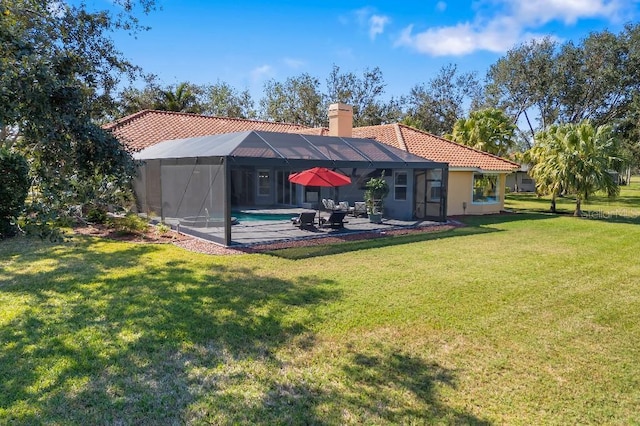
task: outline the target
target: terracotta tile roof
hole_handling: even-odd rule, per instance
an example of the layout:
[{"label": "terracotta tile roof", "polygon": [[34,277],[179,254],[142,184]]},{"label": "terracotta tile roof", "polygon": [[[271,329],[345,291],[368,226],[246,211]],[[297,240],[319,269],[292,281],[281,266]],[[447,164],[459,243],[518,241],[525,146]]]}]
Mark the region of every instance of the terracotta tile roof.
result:
[{"label": "terracotta tile roof", "polygon": [[320,127],[318,128],[306,128],[302,130],[298,131],[295,132],[299,134],[310,135],[325,136],[329,136],[329,129],[327,128]]},{"label": "terracotta tile roof", "polygon": [[299,133],[303,131],[316,130],[303,126],[292,124],[209,116],[195,114],[152,110],[144,110],[104,126],[105,130],[110,130],[130,151],[135,152],[165,140],[178,139],[193,137],[253,130],[293,133]]},{"label": "terracotta tile roof", "polygon": [[374,126],[359,127],[353,129],[353,137],[370,138],[400,149],[405,149],[404,144],[408,152],[439,162],[448,162],[451,168],[459,168],[480,169],[486,171],[512,171],[518,168],[519,164],[488,153],[471,148],[402,124],[389,124]]},{"label": "terracotta tile roof", "polygon": [[[162,141],[218,134],[256,130],[311,135],[328,136],[328,128],[311,128],[300,125],[253,120],[208,116],[186,113],[150,110],[144,110],[105,126],[105,129],[112,131],[126,146],[132,152],[138,151]],[[373,139],[386,144],[437,162],[448,162],[451,168],[461,168],[480,169],[486,171],[511,171],[518,168],[519,164],[445,139],[402,124],[387,124],[383,125],[359,127],[353,129],[353,137]]]}]

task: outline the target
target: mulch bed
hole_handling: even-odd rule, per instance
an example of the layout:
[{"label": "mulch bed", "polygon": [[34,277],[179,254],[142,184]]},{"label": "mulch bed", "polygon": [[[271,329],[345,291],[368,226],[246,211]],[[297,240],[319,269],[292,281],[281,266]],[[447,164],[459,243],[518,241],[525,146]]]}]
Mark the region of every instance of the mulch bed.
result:
[{"label": "mulch bed", "polygon": [[87,225],[74,227],[74,233],[135,243],[172,244],[189,251],[215,255],[232,255],[254,253],[297,247],[304,247],[328,244],[337,244],[346,242],[419,233],[441,232],[461,226],[460,223],[436,225],[412,228],[406,228],[383,231],[346,234],[308,239],[292,240],[233,248],[220,246],[220,245],[171,230],[163,234],[158,233],[155,227],[150,226],[148,231],[144,233],[128,234],[117,232],[103,225]]}]

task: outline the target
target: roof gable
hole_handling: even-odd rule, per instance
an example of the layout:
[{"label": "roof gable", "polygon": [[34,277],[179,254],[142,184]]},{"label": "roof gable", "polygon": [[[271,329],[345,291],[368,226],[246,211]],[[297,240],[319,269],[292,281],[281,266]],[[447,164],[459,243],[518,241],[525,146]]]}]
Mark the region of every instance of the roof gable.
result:
[{"label": "roof gable", "polygon": [[399,149],[405,149],[413,154],[439,162],[449,163],[450,168],[478,169],[485,171],[507,172],[518,168],[519,164],[502,158],[434,135],[402,124],[388,124],[386,125],[370,126],[354,128],[353,133],[354,137],[362,137],[371,138]]},{"label": "roof gable", "polygon": [[308,127],[293,124],[210,116],[187,113],[151,110],[145,110],[135,113],[103,127],[112,132],[130,151],[135,152],[166,140],[181,139],[218,134],[257,130],[292,133],[309,129]]}]

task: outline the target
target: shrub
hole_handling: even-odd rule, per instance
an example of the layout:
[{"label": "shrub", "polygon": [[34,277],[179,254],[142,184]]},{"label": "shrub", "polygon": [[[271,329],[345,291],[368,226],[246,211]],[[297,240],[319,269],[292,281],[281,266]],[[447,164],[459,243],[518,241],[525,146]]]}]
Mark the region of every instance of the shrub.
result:
[{"label": "shrub", "polygon": [[372,213],[382,213],[384,209],[384,198],[389,194],[389,187],[384,177],[384,173],[383,171],[380,177],[373,177],[368,180],[366,184],[366,190],[364,195],[366,204],[369,212]]},{"label": "shrub", "polygon": [[144,219],[134,213],[129,213],[124,216],[120,217],[113,217],[108,220],[108,225],[115,230],[122,233],[129,234],[141,233],[146,232],[149,226],[148,222]]},{"label": "shrub", "polygon": [[11,236],[16,234],[15,218],[24,210],[24,204],[29,190],[28,165],[26,160],[22,155],[8,150],[4,148],[0,148],[0,238]]},{"label": "shrub", "polygon": [[164,235],[168,233],[171,229],[171,227],[163,223],[161,223],[156,226],[156,232],[160,235]]},{"label": "shrub", "polygon": [[107,212],[102,208],[93,206],[89,209],[86,216],[87,220],[92,223],[101,224],[105,223],[107,220]]}]

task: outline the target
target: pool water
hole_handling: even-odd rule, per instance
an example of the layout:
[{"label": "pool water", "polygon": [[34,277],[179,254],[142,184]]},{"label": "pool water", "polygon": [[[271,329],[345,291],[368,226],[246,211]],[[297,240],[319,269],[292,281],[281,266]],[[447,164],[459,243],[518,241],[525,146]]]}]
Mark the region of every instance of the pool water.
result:
[{"label": "pool water", "polygon": [[240,222],[245,221],[278,221],[289,220],[297,215],[290,213],[260,213],[238,212],[233,212],[232,215],[234,217]]}]

